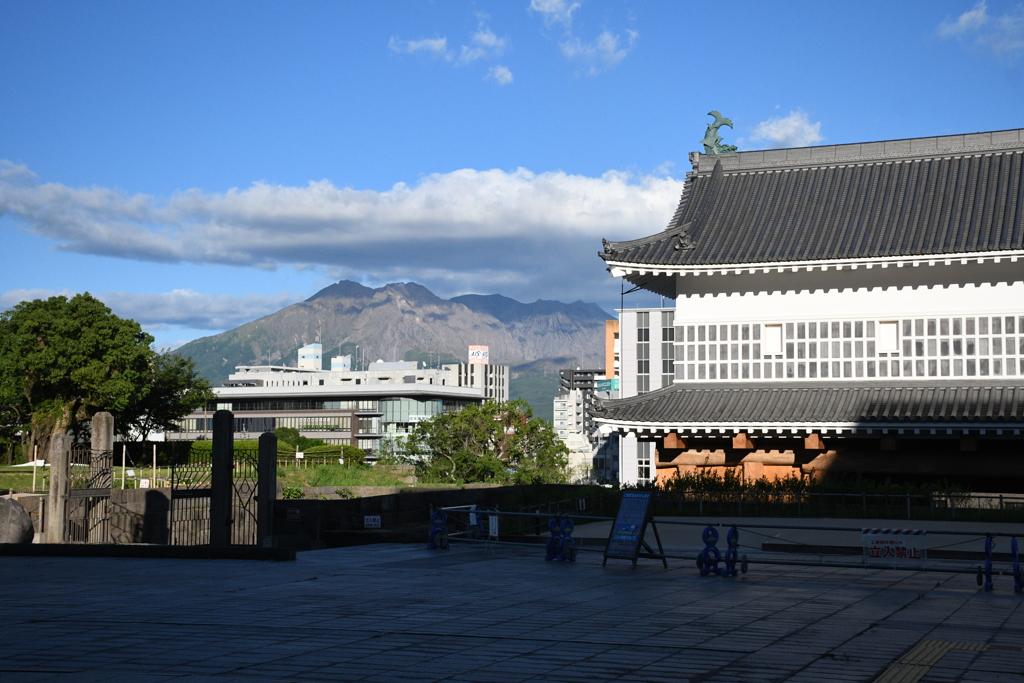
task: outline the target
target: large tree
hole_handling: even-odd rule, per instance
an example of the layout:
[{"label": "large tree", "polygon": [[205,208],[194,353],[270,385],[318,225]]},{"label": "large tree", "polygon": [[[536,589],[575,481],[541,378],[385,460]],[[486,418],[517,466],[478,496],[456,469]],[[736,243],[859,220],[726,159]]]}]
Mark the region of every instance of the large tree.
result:
[{"label": "large tree", "polygon": [[171,353],[155,353],[151,356],[145,384],[136,391],[127,405],[115,413],[119,432],[127,439],[145,441],[151,433],[171,429],[176,421],[215,398],[208,381],[199,375],[192,359]]},{"label": "large tree", "polygon": [[421,460],[426,475],[445,481],[457,482],[496,481],[510,483],[564,483],[567,479],[568,451],[547,421],[533,416],[529,404],[521,399],[502,403],[488,402],[480,406],[471,405],[459,412],[446,413],[418,423],[406,442],[406,453]]},{"label": "large tree", "polygon": [[[0,404],[22,406],[26,412],[25,426],[30,429],[32,443],[39,446],[40,455],[44,455],[53,436],[73,429],[96,412],[103,410],[119,413],[146,399],[154,385],[155,352],[150,348],[154,338],[144,332],[137,322],[117,317],[102,302],[86,293],[69,298],[61,296],[21,303],[0,315]],[[158,361],[156,367],[169,367]]]}]

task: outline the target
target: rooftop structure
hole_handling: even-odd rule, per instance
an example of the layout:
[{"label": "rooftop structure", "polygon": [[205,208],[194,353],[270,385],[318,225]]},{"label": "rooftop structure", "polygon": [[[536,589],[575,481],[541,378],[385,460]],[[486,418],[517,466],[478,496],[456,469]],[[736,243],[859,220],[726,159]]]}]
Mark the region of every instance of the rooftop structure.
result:
[{"label": "rooftop structure", "polygon": [[[749,476],[821,473],[843,453],[868,454],[859,461],[870,472],[872,458],[925,474],[928,469],[909,442],[952,440],[979,457],[997,457],[1024,427],[1024,402],[1020,401],[1024,355],[1024,129],[986,133],[807,148],[707,155],[695,152],[678,207],[665,232],[635,240],[606,243],[601,255],[613,275],[675,301],[674,312],[640,311],[621,319],[622,401],[609,401],[597,411],[597,421],[624,434],[624,481],[640,479],[644,449],[650,449],[659,478],[694,470],[698,462],[721,462]],[[970,474],[966,458],[962,471],[933,470],[933,476]],[[664,336],[650,339],[659,326]]]}]

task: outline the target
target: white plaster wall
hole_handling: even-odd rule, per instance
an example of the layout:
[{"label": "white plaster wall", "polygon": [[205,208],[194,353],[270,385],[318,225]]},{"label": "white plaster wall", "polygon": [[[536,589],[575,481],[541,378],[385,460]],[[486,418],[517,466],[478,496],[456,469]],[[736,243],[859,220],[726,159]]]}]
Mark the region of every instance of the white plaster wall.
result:
[{"label": "white plaster wall", "polygon": [[619,480],[620,484],[638,484],[638,476],[637,438],[635,433],[630,432],[621,437],[620,443],[619,460]]},{"label": "white plaster wall", "polygon": [[1024,280],[1011,283],[953,285],[949,286],[885,287],[837,290],[791,291],[763,291],[727,294],[711,294],[679,296],[676,306],[676,324],[743,322],[772,323],[797,321],[867,319],[895,319],[904,317],[995,315],[1024,315]]}]

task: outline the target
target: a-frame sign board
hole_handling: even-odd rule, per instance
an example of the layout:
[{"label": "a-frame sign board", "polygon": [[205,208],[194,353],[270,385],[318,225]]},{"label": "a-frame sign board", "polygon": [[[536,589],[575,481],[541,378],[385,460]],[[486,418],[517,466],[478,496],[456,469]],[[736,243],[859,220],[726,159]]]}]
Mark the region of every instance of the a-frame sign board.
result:
[{"label": "a-frame sign board", "polygon": [[[666,569],[668,565],[656,526],[652,518],[653,493],[649,491],[623,491],[620,505],[612,525],[605,551],[602,566],[606,564],[609,558],[630,560],[635,567],[639,558],[661,559]],[[657,554],[643,538],[649,524],[654,533],[658,548]]]}]

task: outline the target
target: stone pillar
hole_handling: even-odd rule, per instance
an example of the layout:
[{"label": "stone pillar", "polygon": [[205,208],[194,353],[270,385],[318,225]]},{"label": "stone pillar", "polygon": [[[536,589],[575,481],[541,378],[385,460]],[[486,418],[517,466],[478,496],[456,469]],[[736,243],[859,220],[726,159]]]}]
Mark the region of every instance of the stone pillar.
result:
[{"label": "stone pillar", "polygon": [[[91,444],[92,456],[90,460],[90,474],[91,488],[107,488],[112,486],[113,478],[112,474],[114,439],[114,417],[108,412],[99,412],[92,418],[91,435]],[[103,455],[109,452],[109,456]]]},{"label": "stone pillar", "polygon": [[277,444],[278,438],[271,432],[266,432],[261,435],[259,439],[257,505],[257,542],[264,547],[270,547],[273,533],[273,508],[276,496]]},{"label": "stone pillar", "polygon": [[65,539],[65,534],[69,488],[69,479],[70,439],[67,434],[56,434],[51,438],[47,459],[50,464],[50,487],[46,512],[47,523],[46,540],[50,543],[63,543]]},{"label": "stone pillar", "polygon": [[218,410],[213,416],[211,489],[210,504],[210,546],[226,546],[231,544],[234,487],[233,478],[233,412],[226,410]]}]

